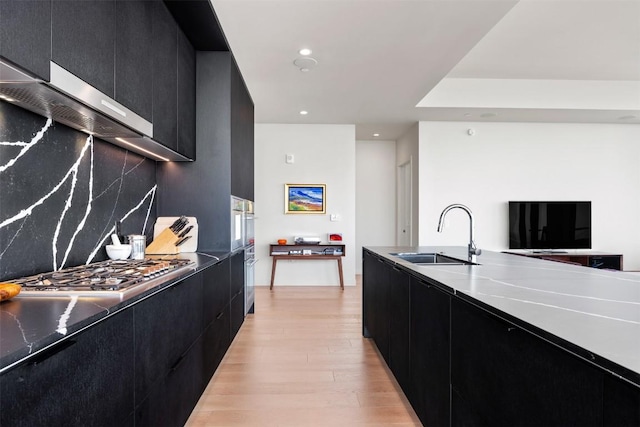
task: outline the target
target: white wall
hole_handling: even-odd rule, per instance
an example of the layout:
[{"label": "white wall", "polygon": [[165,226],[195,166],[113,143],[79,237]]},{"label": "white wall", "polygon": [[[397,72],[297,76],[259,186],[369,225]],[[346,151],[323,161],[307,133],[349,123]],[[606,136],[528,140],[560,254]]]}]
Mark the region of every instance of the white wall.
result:
[{"label": "white wall", "polygon": [[[259,261],[256,265],[256,286],[269,285],[271,272],[271,259],[268,246],[281,238],[287,238],[291,244],[295,235],[316,235],[326,241],[328,233],[335,232],[342,233],[346,248],[346,255],[343,260],[345,285],[355,285],[355,262],[356,258],[355,239],[355,125],[315,125],[255,124],[255,203],[256,225],[256,253]],[[335,260],[278,261],[275,285],[339,285],[339,279]],[[284,187],[285,183],[304,184],[326,184],[326,215],[314,214],[284,214]],[[285,154],[294,154],[295,164],[285,164]],[[331,222],[329,214],[338,214],[342,219],[337,222]]]},{"label": "white wall", "polygon": [[398,167],[409,161],[412,163],[412,197],[413,201],[412,210],[412,241],[415,246],[419,240],[419,232],[420,228],[419,213],[419,204],[420,184],[419,179],[421,166],[419,160],[419,124],[415,123],[396,143],[396,164]]},{"label": "white wall", "polygon": [[[419,126],[420,192],[420,234],[419,241],[421,245],[466,245],[468,238],[468,219],[464,212],[457,210],[450,213],[448,227],[441,233],[435,232],[439,215],[444,207],[452,203],[463,203],[471,208],[475,217],[477,247],[493,250],[504,250],[508,248],[508,200],[592,200],[592,246],[594,250],[624,254],[624,270],[640,270],[640,127],[631,125],[537,123],[499,123],[421,122]],[[475,131],[475,136],[469,136],[466,131],[472,127]]]},{"label": "white wall", "polygon": [[395,246],[396,233],[395,229],[396,219],[396,145],[395,141],[371,140],[373,141],[356,141],[356,274],[362,274],[362,246]]}]

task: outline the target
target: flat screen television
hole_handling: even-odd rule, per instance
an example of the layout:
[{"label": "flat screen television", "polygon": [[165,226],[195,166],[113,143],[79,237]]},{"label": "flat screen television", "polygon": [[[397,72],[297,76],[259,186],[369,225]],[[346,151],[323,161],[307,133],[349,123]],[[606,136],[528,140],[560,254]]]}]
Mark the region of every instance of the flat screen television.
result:
[{"label": "flat screen television", "polygon": [[591,235],[591,201],[509,201],[509,249],[549,250],[560,249],[591,249],[592,242]]}]

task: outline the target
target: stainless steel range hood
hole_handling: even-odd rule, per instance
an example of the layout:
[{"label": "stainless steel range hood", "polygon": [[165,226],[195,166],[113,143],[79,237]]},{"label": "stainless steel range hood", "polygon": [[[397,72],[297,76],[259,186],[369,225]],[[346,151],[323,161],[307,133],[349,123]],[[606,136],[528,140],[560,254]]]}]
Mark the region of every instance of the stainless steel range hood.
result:
[{"label": "stainless steel range hood", "polygon": [[50,62],[50,82],[46,82],[33,77],[13,65],[0,60],[0,99],[12,103],[66,125],[152,159],[166,161],[189,161],[191,160],[153,140],[153,124],[104,94],[53,62]]}]

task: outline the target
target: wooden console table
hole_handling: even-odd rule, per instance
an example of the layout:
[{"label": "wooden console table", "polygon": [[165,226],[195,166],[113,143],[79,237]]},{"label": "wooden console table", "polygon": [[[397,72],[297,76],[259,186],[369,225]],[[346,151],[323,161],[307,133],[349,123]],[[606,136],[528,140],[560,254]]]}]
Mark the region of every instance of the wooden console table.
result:
[{"label": "wooden console table", "polygon": [[338,270],[340,282],[340,286],[344,291],[344,284],[342,264],[342,257],[345,256],[345,244],[312,244],[308,245],[302,244],[270,244],[270,254],[272,257],[272,267],[270,289],[273,289],[277,262],[279,260],[336,260],[338,265]]}]

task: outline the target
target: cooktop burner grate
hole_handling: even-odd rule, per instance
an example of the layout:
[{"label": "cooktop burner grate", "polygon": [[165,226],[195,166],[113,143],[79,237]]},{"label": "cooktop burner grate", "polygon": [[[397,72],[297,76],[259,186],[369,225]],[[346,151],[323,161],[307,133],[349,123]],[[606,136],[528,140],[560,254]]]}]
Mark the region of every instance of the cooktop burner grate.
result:
[{"label": "cooktop burner grate", "polygon": [[195,263],[186,259],[168,258],[160,259],[128,260],[109,260],[91,264],[68,268],[54,272],[44,273],[13,280],[12,282],[22,285],[22,290],[19,295],[25,296],[82,295],[97,296],[101,292],[107,295],[123,294],[139,285],[150,284],[176,276],[187,270],[195,268]]}]

